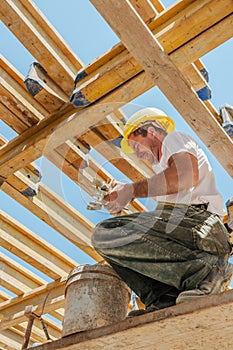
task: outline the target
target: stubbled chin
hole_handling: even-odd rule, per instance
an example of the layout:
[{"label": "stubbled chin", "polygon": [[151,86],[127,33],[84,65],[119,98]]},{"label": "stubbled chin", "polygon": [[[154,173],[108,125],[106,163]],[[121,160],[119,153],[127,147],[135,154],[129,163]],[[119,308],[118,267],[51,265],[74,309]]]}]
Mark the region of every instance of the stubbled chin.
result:
[{"label": "stubbled chin", "polygon": [[153,155],[149,153],[145,153],[142,159],[148,162],[152,165],[154,164],[155,160],[154,156]]}]

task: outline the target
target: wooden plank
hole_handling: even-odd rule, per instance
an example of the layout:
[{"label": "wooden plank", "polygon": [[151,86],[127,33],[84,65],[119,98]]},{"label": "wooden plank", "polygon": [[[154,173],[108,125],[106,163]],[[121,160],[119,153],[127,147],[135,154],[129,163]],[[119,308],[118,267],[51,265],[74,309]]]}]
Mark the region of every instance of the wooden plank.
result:
[{"label": "wooden plank", "polygon": [[43,286],[37,288],[32,291],[25,293],[21,296],[11,299],[0,304],[0,312],[2,319],[0,323],[0,330],[8,328],[25,321],[27,319],[24,313],[25,307],[29,305],[33,305],[33,310],[37,315],[49,313],[54,310],[58,309],[64,306],[64,294],[66,278],[63,278],[56,281]]},{"label": "wooden plank", "polygon": [[[52,340],[54,340],[61,337],[61,327],[57,322],[53,321],[47,317],[43,315],[43,320],[48,330],[50,336]],[[45,334],[42,328],[41,322],[37,319],[35,319],[33,325],[32,331],[30,339],[35,342],[35,341],[43,343],[47,340],[46,339]],[[24,335],[27,327],[27,322],[24,322],[20,324],[10,328],[11,334],[9,337],[11,340],[14,339],[15,333],[19,335],[19,333]],[[55,317],[57,314],[56,312],[51,312],[51,314],[54,314]],[[4,334],[4,331],[1,331],[1,335]]]},{"label": "wooden plank", "polygon": [[[29,290],[47,283],[47,281],[41,278],[35,274],[35,273],[19,264],[4,253],[0,252],[0,264],[4,272],[18,280],[29,289],[26,289]],[[21,289],[21,293],[26,291],[25,289]]]},{"label": "wooden plank", "polygon": [[[109,6],[105,0],[98,1],[92,0],[92,2],[97,9],[104,17],[115,31],[137,60],[151,76],[161,90],[183,117],[192,127],[197,134],[206,144],[210,150],[229,174],[233,176],[233,168],[230,155],[233,151],[233,142],[226,134],[206,107],[200,100],[177,68],[164,52],[157,41],[128,2],[116,1]],[[120,17],[119,13],[125,13],[124,18]],[[129,32],[127,28],[132,28]]]},{"label": "wooden plank", "polygon": [[79,264],[66,256],[60,251],[18,222],[5,213],[1,211],[0,214],[1,229],[0,227],[1,235],[0,240],[3,247],[27,262],[52,278],[56,279],[69,273],[71,269]]},{"label": "wooden plank", "polygon": [[[59,33],[56,30],[53,26],[48,20],[45,16],[37,7],[32,1],[24,0],[20,0],[21,3],[27,10],[36,20],[39,26],[41,32],[41,28],[42,28],[55,44],[61,51],[65,57],[64,60],[69,60],[68,63],[71,67],[74,72],[78,71],[82,66],[82,62],[70,48]],[[60,53],[59,54],[60,57],[63,57]],[[72,63],[72,66],[69,64]]]},{"label": "wooden plank", "polygon": [[77,71],[82,67],[82,63],[80,61],[65,43],[64,41],[49,22],[36,7],[31,1],[17,0],[13,2],[9,0],[2,0],[0,6],[0,14],[3,22],[22,43],[35,58],[46,70],[54,81],[69,95],[72,91],[74,78]]},{"label": "wooden plank", "polygon": [[[12,330],[4,330],[1,332],[1,336],[0,345],[4,347],[0,349],[9,350],[21,350],[23,341],[23,336],[11,331]],[[30,341],[28,346],[32,346],[33,345],[32,341]]]},{"label": "wooden plank", "polygon": [[130,2],[135,9],[139,15],[143,20],[146,23],[148,23],[154,19],[158,13],[156,9],[152,3],[150,1],[146,0],[130,0]]},{"label": "wooden plank", "polygon": [[[134,174],[137,179],[142,179],[141,174],[140,168],[142,167],[142,163],[135,159],[132,164],[132,159],[129,160],[129,164],[128,165],[126,159],[122,159],[120,155],[120,151],[116,147],[112,147],[107,145],[107,149],[103,148],[103,155],[116,166],[119,165],[119,169],[125,173],[128,176],[134,180]],[[117,128],[115,120],[113,126],[111,120],[105,118],[105,119],[94,128],[85,133],[85,138],[89,138],[87,139],[94,141],[89,144],[94,147],[99,143],[107,141],[107,139],[113,139],[119,137],[122,133],[122,129]],[[23,86],[22,78],[18,72],[5,60],[2,60],[4,70],[8,72],[12,78],[16,79],[19,84]],[[69,161],[75,166],[82,164],[82,159],[78,156],[77,152],[73,152],[74,162]],[[49,110],[54,111],[53,99],[50,100],[51,95],[49,95],[47,101],[49,104]],[[64,149],[66,153],[67,146],[64,144],[58,147]],[[84,135],[80,139],[80,143],[84,142]],[[9,112],[6,111],[6,118],[8,121],[8,117]],[[40,100],[38,96],[40,93],[33,97]],[[134,163],[136,169],[132,169]],[[116,157],[116,152],[118,152],[118,156]],[[64,167],[66,164],[64,162]]]},{"label": "wooden plank", "polygon": [[[129,159],[129,163],[127,165],[127,160],[122,158],[120,154],[120,150],[115,147],[110,145],[106,145],[107,139],[114,139],[122,135],[122,125],[121,129],[117,127],[117,123],[115,120],[112,125],[112,119],[105,118],[104,120],[86,133],[80,139],[80,143],[84,142],[84,137],[86,138],[88,143],[90,140],[90,145],[94,147],[99,143],[105,142],[107,149],[104,147],[102,147],[102,152],[99,152],[103,155],[117,167],[119,164],[119,169],[132,179],[142,179],[141,172],[142,162],[140,162],[134,158],[133,164],[131,159]],[[12,78],[16,80],[23,87],[23,81],[21,76],[6,60],[2,60],[4,70],[8,72]],[[77,152],[73,152],[74,162],[69,161],[75,166],[79,166],[82,161],[82,159],[78,156]],[[51,95],[48,96],[49,112],[54,111],[53,99],[50,100]],[[67,146],[64,144],[58,147],[64,149],[66,153]],[[6,111],[5,115],[7,120],[9,119],[8,116],[9,112]],[[38,96],[40,93],[33,97],[40,101],[40,99]],[[132,169],[133,165],[137,169]],[[119,155],[116,158],[116,153]],[[142,175],[145,176],[146,172]],[[15,131],[15,127],[13,126],[13,127]],[[64,162],[64,167],[66,164]]]},{"label": "wooden plank", "polygon": [[0,55],[0,68],[1,76],[2,80],[1,80],[3,87],[7,88],[16,92],[16,97],[20,95],[20,99],[27,101],[31,106],[30,107],[31,112],[35,114],[36,118],[36,121],[38,121],[44,116],[48,115],[48,112],[45,107],[36,101],[35,100],[28,92],[25,86],[24,81],[24,76],[7,60],[4,56]]},{"label": "wooden plank", "polygon": [[38,62],[34,62],[30,67],[29,71],[24,81],[26,87],[29,92],[33,97],[37,101],[45,108],[50,112],[61,107],[63,104],[69,100],[68,96],[61,90],[49,76],[44,69]]},{"label": "wooden plank", "polygon": [[[172,52],[200,34],[200,32],[204,32],[211,27],[210,23],[215,24],[217,23],[227,16],[232,13],[232,4],[231,0],[225,0],[220,4],[218,0],[204,0],[200,1],[194,1],[188,6],[179,11],[179,13],[175,14],[168,20],[166,24],[167,28],[159,38],[157,37],[158,40],[163,47],[166,45],[166,52]],[[161,29],[157,27],[157,31]],[[206,42],[207,47],[209,42]],[[158,26],[159,21],[158,19],[157,24]],[[210,17],[214,17],[211,20]],[[162,27],[165,23],[163,22]],[[168,13],[172,11],[171,9]],[[174,5],[174,9],[176,8]]]},{"label": "wooden plank", "polygon": [[[68,141],[65,142],[65,143],[56,148],[56,152],[57,152],[65,158],[69,163],[73,165],[73,167],[77,169],[77,171],[80,169],[84,169],[87,165],[87,158],[86,156],[89,150],[86,149],[85,152],[80,151],[80,146],[78,147],[72,143]],[[76,177],[75,177],[76,179],[78,178]]]},{"label": "wooden plank", "polygon": [[[39,118],[35,117],[35,114],[30,111],[25,105],[27,105],[26,101],[22,102],[22,100],[18,98],[17,94],[15,90],[10,91],[4,87],[0,86],[0,92],[1,96],[0,100],[1,104],[2,104],[11,111],[11,113],[15,115],[17,119],[18,119],[25,124],[27,128],[30,127],[35,124],[40,120]],[[4,79],[0,77],[0,85],[4,80]],[[6,119],[6,123],[9,125],[7,121]],[[3,119],[4,121],[4,117],[3,115]]]},{"label": "wooden plank", "polygon": [[[30,163],[42,155],[44,148],[49,137],[53,132],[56,127],[63,121],[73,114],[77,110],[69,103],[67,103],[59,111],[52,114],[49,118],[45,118],[37,125],[35,125],[21,135],[9,142],[6,147],[1,149],[1,155],[5,154],[6,157],[3,162],[4,164],[4,169],[3,173],[0,169],[1,176],[6,177],[23,167]],[[11,158],[14,153],[14,165],[9,172],[8,164],[10,168]],[[22,151],[24,155],[22,159]]]},{"label": "wooden plank", "polygon": [[159,13],[163,11],[164,10],[164,6],[162,2],[159,0],[150,0],[151,4],[153,4],[153,5],[155,8]]},{"label": "wooden plank", "polygon": [[2,228],[11,230],[11,228],[16,230],[22,237],[21,242],[25,242],[26,245],[29,240],[30,242],[30,247],[33,248],[43,256],[48,256],[51,254],[50,262],[51,260],[56,266],[61,268],[64,272],[68,272],[78,264],[75,260],[72,259],[49,243],[38,235],[28,229],[23,225],[19,222],[2,211],[0,211],[0,219],[2,223]]},{"label": "wooden plank", "polygon": [[211,102],[212,101],[205,101],[205,104],[208,109],[219,123],[221,126],[222,124],[222,118],[220,116],[219,111],[217,111],[215,107]]},{"label": "wooden plank", "polygon": [[[18,180],[19,179],[23,177],[23,181],[19,182],[20,181],[17,181],[20,185],[17,187],[21,194],[22,193],[24,195],[29,197],[30,198],[37,194],[37,190],[39,185],[40,179],[39,173],[36,173],[36,168],[34,173],[31,169],[30,170],[28,165],[27,167],[23,168],[15,173],[15,174]],[[12,177],[12,184],[13,184],[15,177]]]},{"label": "wooden plank", "polygon": [[[119,55],[120,55],[124,50],[126,55],[127,51],[124,46],[121,42],[120,43],[116,45],[111,49],[101,56],[99,57],[81,70],[80,73],[81,74],[85,76],[85,74],[89,75],[94,72],[98,70],[103,65],[112,61],[112,59]],[[166,22],[167,20],[172,18],[174,16],[174,12],[179,13],[181,9],[185,8],[187,6],[195,0],[189,0],[187,1],[177,2],[175,8],[173,12],[171,11],[165,12],[151,23],[149,27],[154,29],[152,30],[157,30],[155,28],[162,23]],[[154,5],[160,13],[164,8],[162,4],[158,7],[156,4],[157,0],[154,0]],[[182,8],[180,8],[181,3],[182,4]],[[159,20],[159,23],[156,22]],[[153,32],[154,34],[157,32]]]},{"label": "wooden plank", "polygon": [[[16,114],[20,116],[18,116],[26,125],[30,126],[38,122],[44,117],[48,116],[48,113],[45,108],[38,103],[21,85],[17,82],[0,66],[0,74],[1,96],[1,103],[10,109]],[[11,97],[14,96],[14,99]]]},{"label": "wooden plank", "polygon": [[181,71],[184,76],[196,92],[206,87],[207,88],[210,90],[210,88],[208,85],[208,84],[203,76],[200,71],[194,63],[191,63],[183,68]]},{"label": "wooden plank", "polygon": [[[64,315],[64,309],[62,308],[58,309],[54,310],[56,311],[51,310],[49,314],[53,317],[61,322],[62,322]],[[0,292],[0,303],[7,301],[13,300],[11,296],[2,290]],[[56,330],[59,330],[60,328],[60,324],[59,326],[54,320],[52,323],[51,319],[45,316],[43,316],[43,318],[45,321],[45,323],[49,325],[53,323],[53,326],[50,327],[52,327]],[[54,327],[54,322],[55,322],[55,326]],[[0,318],[1,320],[1,316]]]},{"label": "wooden plank", "polygon": [[[38,327],[35,327],[35,323],[34,321],[30,339],[32,343],[44,343],[45,341],[45,336],[43,333],[45,332],[41,331]],[[9,330],[14,333],[19,333],[19,332],[24,335],[26,331],[27,326],[27,322],[25,322],[18,325],[14,326],[16,327],[11,327]],[[59,337],[55,338],[54,339],[54,340],[58,338]],[[13,337],[9,338],[12,339],[12,338]]]},{"label": "wooden plank", "polygon": [[[62,326],[58,323],[48,317],[44,315],[42,317],[44,323],[47,328],[48,333],[52,341],[56,339],[61,338]],[[36,318],[34,321],[32,331],[32,335],[33,339],[42,343],[46,343],[47,341],[42,325],[39,319]],[[14,326],[14,329],[19,329],[20,325],[22,328],[22,332],[26,325],[26,323],[24,322]]]},{"label": "wooden plank", "polygon": [[10,268],[6,269],[6,265],[2,263],[0,263],[0,267],[2,268],[1,275],[1,286],[8,290],[17,295],[22,295],[22,294],[31,290],[31,288],[30,288],[20,281],[14,276],[13,276],[6,271],[7,270]]},{"label": "wooden plank", "polygon": [[[68,97],[56,84],[44,70],[39,63],[33,63],[26,78],[14,67],[11,64],[4,56],[0,56],[0,66],[5,75],[4,80],[8,80],[10,85],[12,85],[18,93],[20,95],[24,97],[28,103],[35,107],[40,112],[40,116],[43,115],[48,115],[48,112],[52,112],[58,108],[63,104],[68,101]],[[33,98],[27,91],[25,84],[25,79],[28,81],[29,78],[39,85],[39,88],[37,85],[38,92],[33,91]],[[29,87],[31,85],[28,83]]]},{"label": "wooden plank", "polygon": [[[60,131],[56,130],[56,132],[51,143],[52,146],[56,147],[68,138],[66,135],[72,136],[77,135],[77,123],[75,119],[76,119],[74,116],[62,129],[62,133]],[[23,159],[27,158],[27,162],[29,162],[37,157],[39,157],[42,151],[45,142],[41,142],[41,148],[40,153],[38,147],[36,149],[30,145],[31,139],[28,140],[28,143],[25,144],[25,140],[20,139],[16,142],[15,147],[18,141],[19,142],[18,151],[19,153],[23,148],[24,150],[24,155],[25,157]],[[124,100],[125,104],[127,102],[132,95],[134,95],[133,98],[135,98],[137,94],[138,94],[145,89],[145,81],[142,88],[141,86],[140,90],[136,92],[131,90],[133,89],[127,91],[127,95],[122,95],[123,89],[122,91],[123,85],[118,91],[114,91],[111,95],[111,98],[116,98],[117,101],[122,101],[119,98],[120,94]],[[18,158],[14,151],[15,156],[14,160],[11,162],[15,165],[10,168],[12,173],[12,171],[14,171],[23,166],[22,164],[22,160],[20,161],[21,157],[22,158],[21,154]],[[2,176],[7,178],[7,172],[9,175],[9,168],[7,168],[8,163],[6,158],[5,157],[4,162],[6,166],[5,171],[5,176],[1,174]],[[49,133],[48,128],[45,133],[46,135],[50,135],[51,131],[51,128]],[[150,84],[148,84],[147,89],[152,85],[155,84],[150,82]],[[103,113],[105,114],[101,116],[103,119],[103,116],[109,113]],[[41,134],[38,139],[43,138]],[[71,112],[70,114],[66,114],[66,117],[71,114],[73,114]],[[30,150],[26,147],[31,147],[31,152],[30,151]],[[108,98],[104,98],[104,101],[108,100]],[[128,88],[131,83],[130,81],[130,84],[126,85]],[[64,133],[64,128],[66,128],[66,130]],[[32,157],[33,152],[34,153],[34,157]],[[11,158],[11,156],[9,153],[9,158]],[[138,84],[135,84],[137,87],[138,88]],[[98,114],[96,112],[96,118]],[[100,101],[103,103],[103,100]],[[20,162],[20,165],[17,163]],[[3,172],[1,170],[0,173],[1,173]],[[89,110],[90,112],[90,108],[89,106]],[[109,108],[109,112],[111,111]],[[93,121],[90,123],[94,123]],[[120,106],[120,102],[119,105],[117,106]],[[7,152],[6,148],[5,151]],[[80,131],[83,132],[83,130]],[[12,145],[13,147],[13,142]],[[10,145],[9,148],[11,147]]]},{"label": "wooden plank", "polygon": [[[42,328],[41,323],[38,319],[34,320],[30,339],[31,339],[33,343],[43,343],[47,342],[47,340],[45,336],[45,334]],[[45,326],[48,327],[49,335],[51,339],[53,341],[61,337],[61,330],[60,332],[54,328],[52,326],[50,322],[47,323],[47,320],[44,319]],[[23,322],[20,324],[10,328],[11,332],[19,332],[24,335],[27,327],[27,322]]]},{"label": "wooden plank", "polygon": [[22,120],[18,118],[19,117],[5,106],[5,105],[0,102],[0,110],[1,120],[7,125],[16,131],[16,133],[20,134],[24,132],[24,131],[28,129],[28,127]]},{"label": "wooden plank", "polygon": [[[44,343],[47,341],[41,322],[36,318],[35,317],[34,321],[30,339],[34,342],[37,342]],[[60,325],[54,321],[45,316],[43,316],[43,321],[47,328],[50,338],[53,340],[57,339],[61,337],[61,325]],[[25,334],[28,322],[26,321],[14,326],[10,328],[10,331],[14,333],[18,333]],[[4,331],[1,331],[1,335],[2,333]],[[9,338],[12,339],[13,337]]]},{"label": "wooden plank", "polygon": [[4,146],[7,142],[7,139],[3,136],[0,134],[0,147]]},{"label": "wooden plank", "polygon": [[137,62],[128,52],[123,52],[111,59],[111,67],[108,62],[100,67],[97,72],[95,71],[83,78],[78,80],[76,84],[76,88],[71,98],[72,103],[78,106],[83,104],[83,98],[85,104],[89,104],[97,100],[106,94],[132,77],[136,75],[142,70],[140,65]]},{"label": "wooden plank", "polygon": [[216,349],[230,349],[232,341],[231,337],[232,331],[233,295],[231,290],[223,293],[180,304],[140,316],[126,319],[111,325],[106,326],[87,331],[75,333],[57,340],[49,344],[44,344],[34,348],[37,350],[77,350],[87,350],[91,348],[95,349],[116,350],[122,348],[126,350],[144,349],[149,350],[178,349],[197,350]]},{"label": "wooden plank", "polygon": [[[20,242],[20,241],[13,237],[8,233],[0,229],[1,237],[0,241],[3,248],[4,248],[10,251],[17,256],[18,256],[22,259],[23,257],[26,262],[27,262],[38,269],[51,278],[56,279],[57,277],[62,275],[62,271],[56,268],[56,266],[49,262],[49,260],[42,257],[24,244]],[[18,292],[14,292],[14,293],[19,294]],[[47,262],[48,266],[45,266]],[[63,275],[65,275],[64,272]],[[19,290],[18,287],[17,290]]]},{"label": "wooden plank", "polygon": [[[219,23],[216,19],[223,18],[231,13],[231,0],[226,0],[226,7],[222,7],[219,2],[215,4],[215,0],[208,0],[197,2],[188,0],[177,3],[170,9],[156,18],[149,27],[158,40],[163,46],[165,52],[172,56],[173,51],[177,50],[185,44],[190,42],[193,38],[192,34],[196,37],[211,28],[214,24]],[[96,86],[102,79],[104,82],[99,89],[105,89],[106,93],[110,91],[115,81],[115,86],[123,80],[119,73],[120,71],[124,71],[124,82],[127,76],[128,79],[142,70],[142,67],[135,60],[133,56],[129,57],[127,50],[120,53],[122,60],[118,62],[115,57],[111,59],[112,69],[109,68],[109,62],[104,65],[102,65],[98,72],[94,69],[96,67],[95,63],[88,66],[85,70],[86,76],[77,83],[81,85],[80,91],[90,102],[94,101],[97,95]],[[196,32],[193,34],[193,23],[186,21],[186,14],[187,12],[194,23],[198,23],[200,16],[200,10],[206,13],[204,23],[201,28],[197,24],[195,27]],[[176,44],[175,49],[173,46],[169,47],[169,43],[174,39]],[[223,36],[218,36],[218,40],[222,40],[223,43],[227,34]],[[178,59],[174,61],[177,66],[182,69],[184,67],[179,65],[179,61]],[[211,43],[208,42],[203,50],[208,50],[208,48]],[[91,83],[85,86],[85,82],[92,79]],[[106,64],[106,80],[103,73]],[[104,56],[98,60],[105,62]],[[190,64],[194,60],[190,59],[186,65]],[[208,15],[211,9],[211,16]],[[215,40],[214,36],[211,42]],[[195,50],[192,44],[192,50]],[[89,88],[93,85],[93,89]],[[185,32],[186,36],[182,34]],[[174,16],[176,20],[174,22]],[[115,61],[115,67],[113,64]]]},{"label": "wooden plank", "polygon": [[190,42],[185,44],[176,51],[173,52],[172,57],[173,61],[178,63],[177,64],[181,69],[187,65],[191,62],[196,60],[222,44],[233,37],[233,14],[230,14],[222,20],[211,27],[210,28],[191,40]]},{"label": "wooden plank", "polygon": [[[53,192],[45,185],[41,183],[37,196],[31,199],[19,193],[18,189],[6,182],[2,185],[2,190],[12,197],[38,217],[65,237],[70,240],[73,244],[81,249],[94,259],[98,261],[103,259],[95,252],[94,248],[90,246],[90,239],[94,226],[94,225],[76,210],[69,205],[61,198]],[[21,179],[18,181],[22,181],[22,177]]]},{"label": "wooden plank", "polygon": [[0,290],[0,304],[2,302],[10,299],[10,295],[9,294],[2,290]]}]

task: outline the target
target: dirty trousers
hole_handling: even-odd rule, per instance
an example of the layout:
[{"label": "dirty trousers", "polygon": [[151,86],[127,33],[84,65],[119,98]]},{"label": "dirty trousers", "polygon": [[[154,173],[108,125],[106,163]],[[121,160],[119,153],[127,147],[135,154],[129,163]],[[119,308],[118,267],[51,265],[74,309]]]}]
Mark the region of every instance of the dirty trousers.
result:
[{"label": "dirty trousers", "polygon": [[231,249],[228,233],[218,216],[207,211],[193,206],[179,204],[159,203],[154,211],[133,214],[111,218],[100,223],[96,226],[92,238],[92,243],[97,252],[110,264],[126,283],[139,297],[146,306],[163,303],[163,299],[171,298],[173,305],[176,298],[181,291],[193,289],[205,278],[219,259],[228,259]]}]

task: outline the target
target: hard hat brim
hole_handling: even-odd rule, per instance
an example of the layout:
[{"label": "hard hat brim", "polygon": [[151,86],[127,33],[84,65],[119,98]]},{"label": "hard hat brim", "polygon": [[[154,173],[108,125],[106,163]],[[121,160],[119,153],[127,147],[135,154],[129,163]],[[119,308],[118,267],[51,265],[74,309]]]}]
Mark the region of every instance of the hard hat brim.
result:
[{"label": "hard hat brim", "polygon": [[141,121],[138,125],[133,124],[129,124],[127,125],[127,129],[121,142],[121,149],[122,149],[124,153],[134,153],[133,149],[129,146],[128,141],[129,135],[134,131],[139,128],[142,123],[141,122],[146,122],[144,121],[152,122],[153,119],[158,122],[161,126],[161,129],[165,130],[168,134],[169,133],[175,130],[175,124],[173,120],[167,116],[163,115],[165,116],[152,116],[141,118]]},{"label": "hard hat brim", "polygon": [[128,141],[128,139],[123,138],[121,141],[121,148],[123,152],[128,154],[131,153],[131,154],[134,153],[133,149],[129,146]]}]

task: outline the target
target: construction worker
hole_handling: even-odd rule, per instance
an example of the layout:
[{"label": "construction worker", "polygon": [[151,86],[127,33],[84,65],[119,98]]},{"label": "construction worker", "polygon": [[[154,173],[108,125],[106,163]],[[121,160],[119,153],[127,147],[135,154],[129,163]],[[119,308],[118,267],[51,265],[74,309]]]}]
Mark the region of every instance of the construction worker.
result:
[{"label": "construction worker", "polygon": [[102,222],[97,225],[92,238],[93,245],[97,251],[113,268],[136,294],[146,306],[145,310],[132,310],[130,316],[138,315],[167,307],[197,298],[222,292],[230,283],[233,273],[233,265],[227,262],[232,250],[229,234],[221,220],[224,213],[222,199],[216,187],[213,172],[206,156],[195,140],[190,136],[184,133],[176,131],[174,121],[160,110],[155,108],[144,108],[130,117],[125,126],[121,148],[126,153],[134,153],[137,157],[150,163],[155,173],[151,178],[132,183],[116,183],[104,200],[105,206],[112,214],[118,213],[130,202],[135,198],[156,197],[157,205],[156,209],[152,211],[112,217]]}]

